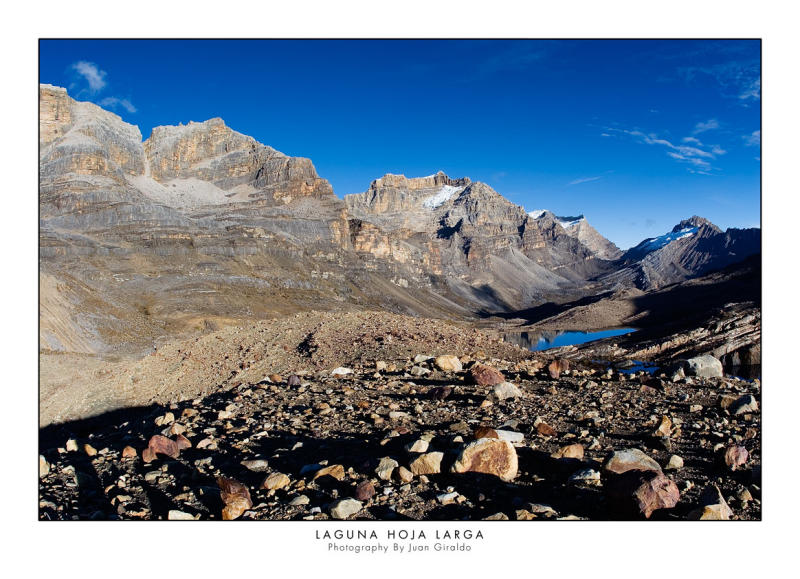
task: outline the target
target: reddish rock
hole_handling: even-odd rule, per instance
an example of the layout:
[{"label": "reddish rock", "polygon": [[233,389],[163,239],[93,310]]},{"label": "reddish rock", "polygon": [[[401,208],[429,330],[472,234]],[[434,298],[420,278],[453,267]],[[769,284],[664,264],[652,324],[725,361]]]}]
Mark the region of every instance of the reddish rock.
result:
[{"label": "reddish rock", "polygon": [[375,487],[372,482],[366,480],[359,484],[356,488],[354,494],[354,498],[360,501],[365,502],[372,498],[376,493]]},{"label": "reddish rock", "polygon": [[222,516],[223,520],[233,520],[241,516],[247,510],[253,507],[249,491],[246,486],[234,479],[223,477],[217,477],[217,483],[221,491],[220,497],[225,506],[222,511]]},{"label": "reddish rock", "polygon": [[518,459],[515,448],[507,441],[502,439],[482,438],[467,445],[462,449],[458,458],[451,468],[452,473],[476,472],[494,475],[505,481],[511,481],[516,477],[518,470]]},{"label": "reddish rock", "polygon": [[538,433],[543,436],[557,436],[557,431],[547,424],[543,422],[538,424],[536,428]]},{"label": "reddish rock", "polygon": [[142,451],[142,458],[145,463],[147,463],[151,462],[156,459],[156,454],[149,446]]},{"label": "reddish rock", "polygon": [[441,387],[434,387],[429,390],[428,395],[431,399],[438,400],[443,400],[447,398],[451,395],[452,391],[452,387],[448,386]]},{"label": "reddish rock", "polygon": [[499,436],[495,430],[491,428],[487,427],[477,427],[474,432],[474,439],[491,438],[499,438]]},{"label": "reddish rock", "polygon": [[179,457],[180,449],[176,442],[162,435],[153,435],[149,441],[147,450],[152,451],[147,453],[147,457],[143,451],[143,458],[145,462],[149,462],[153,460],[156,454],[160,454],[168,456],[171,458],[176,459]]},{"label": "reddish rock", "polygon": [[267,377],[274,383],[280,383],[283,381],[283,377],[281,375],[277,374],[272,374]]},{"label": "reddish rock", "polygon": [[618,504],[621,513],[631,512],[649,518],[655,510],[673,508],[680,499],[680,493],[675,483],[659,471],[650,471],[630,470],[622,474],[614,474],[609,476],[604,484],[605,491],[610,498]]},{"label": "reddish rock", "polygon": [[122,457],[123,459],[132,458],[136,458],[137,456],[137,452],[134,448],[130,446],[126,446],[123,450],[122,453]]},{"label": "reddish rock", "polygon": [[505,381],[503,374],[499,370],[487,365],[478,363],[472,366],[468,372],[469,381],[479,386],[493,386],[501,383]]},{"label": "reddish rock", "polygon": [[731,471],[735,471],[739,467],[745,464],[749,457],[749,453],[745,447],[737,445],[730,445],[724,452],[722,456],[725,464]]}]

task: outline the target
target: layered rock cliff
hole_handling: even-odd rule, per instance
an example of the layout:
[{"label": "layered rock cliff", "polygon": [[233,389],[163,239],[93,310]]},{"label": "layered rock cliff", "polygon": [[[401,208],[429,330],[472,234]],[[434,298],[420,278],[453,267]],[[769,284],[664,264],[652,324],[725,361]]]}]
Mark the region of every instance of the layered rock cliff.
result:
[{"label": "layered rock cliff", "polygon": [[94,104],[74,101],[63,88],[40,85],[40,207],[41,335],[43,348],[88,352],[106,351],[122,344],[151,345],[174,334],[304,310],[378,308],[433,317],[465,317],[526,308],[548,301],[563,301],[619,286],[654,287],[669,280],[689,276],[748,255],[757,239],[750,233],[724,232],[696,218],[679,225],[665,240],[647,240],[624,255],[582,218],[560,218],[545,210],[528,214],[484,183],[438,174],[416,178],[388,174],[372,182],[366,192],[338,199],[309,159],[288,156],[226,126],[221,119],[155,128],[144,143],[139,129]]}]

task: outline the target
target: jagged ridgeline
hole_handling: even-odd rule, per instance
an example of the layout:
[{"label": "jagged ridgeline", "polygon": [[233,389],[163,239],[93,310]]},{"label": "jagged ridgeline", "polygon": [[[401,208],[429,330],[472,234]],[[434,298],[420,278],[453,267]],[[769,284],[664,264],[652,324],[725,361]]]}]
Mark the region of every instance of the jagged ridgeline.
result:
[{"label": "jagged ridgeline", "polygon": [[684,234],[623,253],[581,218],[564,219],[545,211],[531,213],[505,199],[488,185],[465,178],[453,179],[441,172],[421,179],[389,174],[372,182],[366,192],[339,199],[307,158],[291,157],[227,127],[221,119],[155,128],[144,142],[140,130],[92,103],[76,102],[63,88],[40,85],[40,333],[42,349],[79,352],[105,352],[122,347],[145,349],[158,338],[304,310],[381,309],[430,317],[470,318],[480,314],[525,309],[553,299],[577,298],[606,288],[632,286],[652,289],[724,265],[760,250],[758,230],[721,232],[710,224],[686,225]]}]

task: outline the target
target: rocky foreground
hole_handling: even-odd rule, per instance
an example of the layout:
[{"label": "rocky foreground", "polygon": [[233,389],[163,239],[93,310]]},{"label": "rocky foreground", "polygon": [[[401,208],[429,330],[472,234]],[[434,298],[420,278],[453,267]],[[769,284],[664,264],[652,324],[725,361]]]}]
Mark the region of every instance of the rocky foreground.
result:
[{"label": "rocky foreground", "polygon": [[687,519],[760,520],[760,382],[723,376],[719,361],[707,356],[679,363],[653,376],[644,372],[628,374],[587,360],[549,359],[524,352],[501,359],[476,349],[469,354],[436,356],[426,352],[290,373],[265,375],[185,402],[116,410],[96,417],[48,426],[40,431],[40,520],[221,519],[289,520],[366,519],[392,520]]}]

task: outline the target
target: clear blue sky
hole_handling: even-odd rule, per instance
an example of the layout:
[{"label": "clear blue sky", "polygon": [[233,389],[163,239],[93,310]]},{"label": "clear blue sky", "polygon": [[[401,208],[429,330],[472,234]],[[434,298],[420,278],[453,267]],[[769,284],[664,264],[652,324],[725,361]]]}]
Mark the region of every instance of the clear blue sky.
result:
[{"label": "clear blue sky", "polygon": [[222,117],[230,127],[292,156],[311,157],[320,175],[331,182],[337,195],[364,191],[372,180],[388,172],[420,177],[442,170],[454,177],[467,176],[487,183],[500,193],[528,210],[549,209],[562,216],[583,213],[600,232],[624,249],[671,229],[679,220],[698,213],[723,228],[760,226],[760,41],[614,40],[204,40],[40,41],[40,81],[67,87],[74,99],[95,101],[141,129],[145,139],[154,126]]}]

